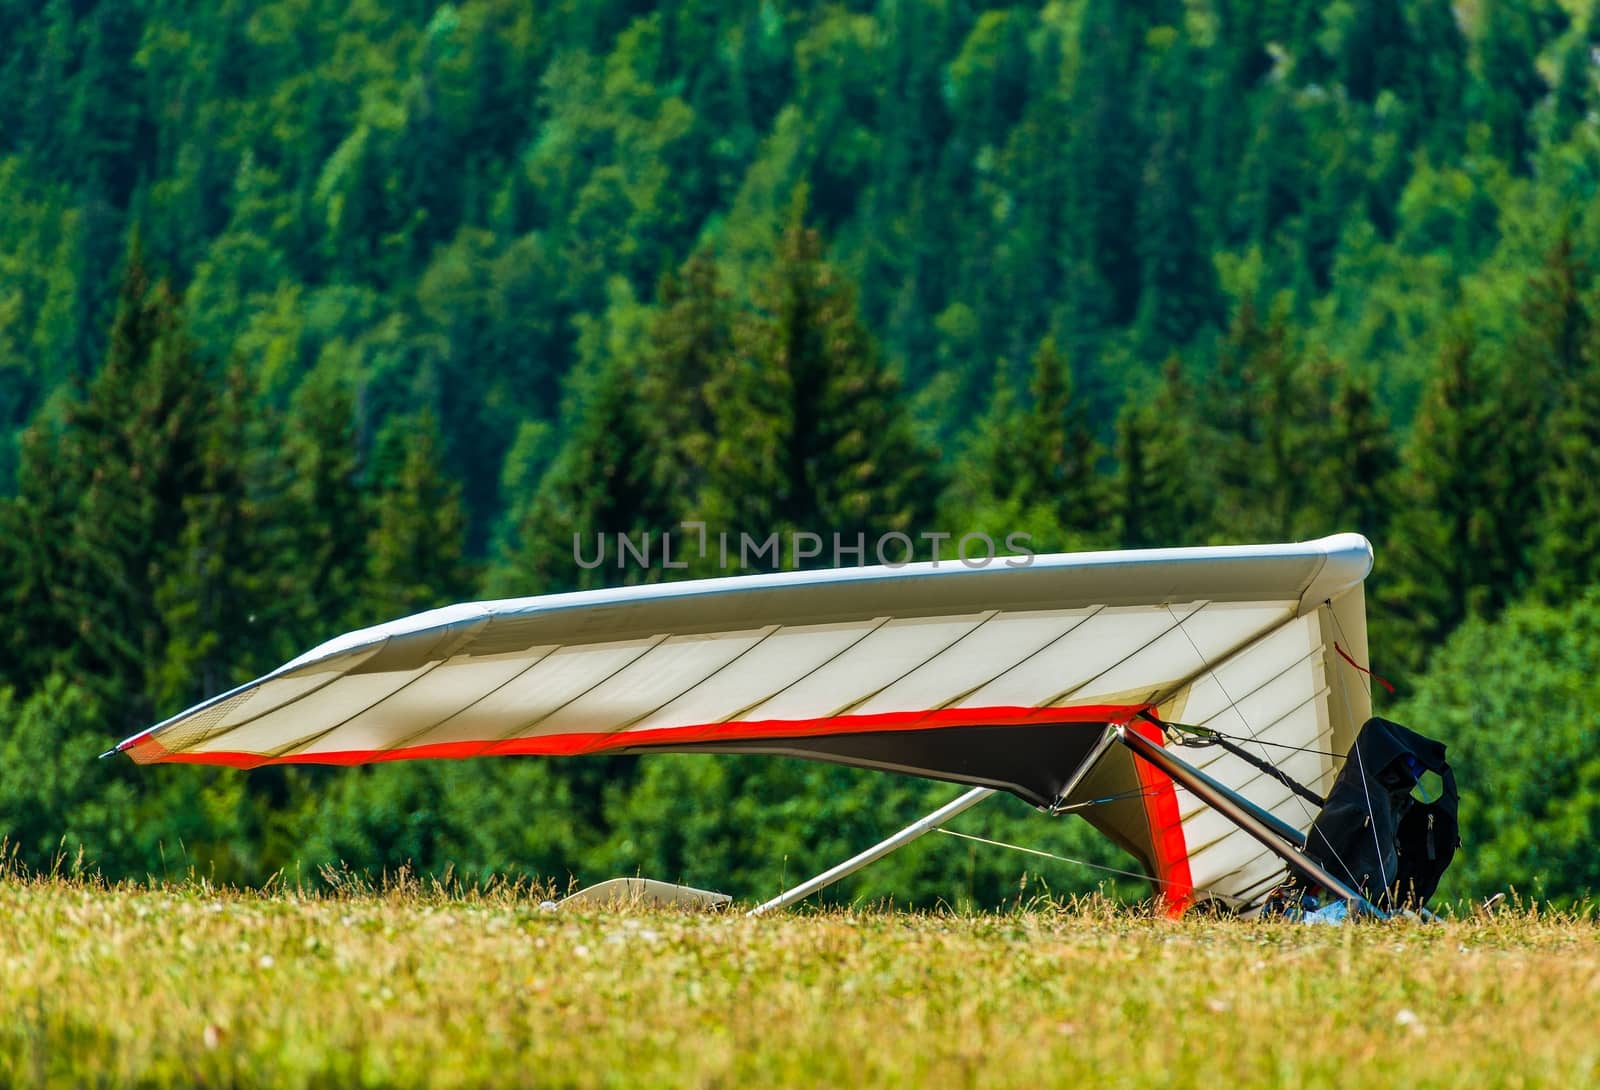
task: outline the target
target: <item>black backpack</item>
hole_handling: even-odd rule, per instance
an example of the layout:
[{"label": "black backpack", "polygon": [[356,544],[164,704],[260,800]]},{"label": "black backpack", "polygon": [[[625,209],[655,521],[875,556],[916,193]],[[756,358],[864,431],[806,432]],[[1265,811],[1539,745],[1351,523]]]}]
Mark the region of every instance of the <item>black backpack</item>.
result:
[{"label": "black backpack", "polygon": [[1380,908],[1420,908],[1433,895],[1459,844],[1458,792],[1444,745],[1388,720],[1374,716],[1365,723],[1308,835],[1305,854],[1359,891]]}]

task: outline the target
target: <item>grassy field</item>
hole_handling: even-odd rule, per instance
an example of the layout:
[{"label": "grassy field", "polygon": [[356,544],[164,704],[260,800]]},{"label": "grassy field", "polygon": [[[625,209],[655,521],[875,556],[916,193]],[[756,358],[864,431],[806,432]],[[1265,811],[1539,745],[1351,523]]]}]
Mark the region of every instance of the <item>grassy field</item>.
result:
[{"label": "grassy field", "polygon": [[1600,931],[1592,920],[1516,910],[1435,925],[1400,923],[1327,928],[1211,920],[1170,922],[1099,902],[1038,906],[1008,914],[909,914],[873,911],[749,919],[639,911],[579,916],[544,912],[528,891],[452,892],[412,885],[382,893],[236,893],[194,884],[153,889],[14,877],[0,880],[0,1080],[7,1086],[746,1086],[1445,1087],[1600,1086]]}]

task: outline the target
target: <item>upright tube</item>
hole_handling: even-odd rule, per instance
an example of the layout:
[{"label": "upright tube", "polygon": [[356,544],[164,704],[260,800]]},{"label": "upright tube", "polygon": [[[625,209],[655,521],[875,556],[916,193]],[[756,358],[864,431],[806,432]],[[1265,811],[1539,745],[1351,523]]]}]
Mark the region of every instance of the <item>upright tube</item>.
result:
[{"label": "upright tube", "polygon": [[1283,837],[1276,827],[1258,817],[1259,808],[1152,741],[1124,726],[1117,726],[1114,736],[1137,756],[1171,777],[1284,860],[1295,873],[1349,902],[1360,911],[1379,918],[1387,918],[1387,914],[1372,905],[1360,893],[1302,854],[1293,844],[1303,842],[1303,837],[1293,829],[1294,841]]},{"label": "upright tube", "polygon": [[790,905],[818,891],[937,828],[997,792],[994,788],[976,787],[868,849],[805,882],[750,910],[746,916],[758,916]]}]

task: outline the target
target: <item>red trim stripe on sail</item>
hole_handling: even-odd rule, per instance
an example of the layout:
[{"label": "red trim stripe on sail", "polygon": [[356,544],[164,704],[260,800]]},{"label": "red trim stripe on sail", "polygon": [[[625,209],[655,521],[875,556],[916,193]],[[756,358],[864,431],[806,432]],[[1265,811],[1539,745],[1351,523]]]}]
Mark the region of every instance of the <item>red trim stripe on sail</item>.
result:
[{"label": "red trim stripe on sail", "polygon": [[950,727],[1005,726],[1059,723],[1112,723],[1128,721],[1146,705],[1089,705],[1057,708],[1015,707],[961,708],[840,716],[795,720],[737,721],[644,730],[581,732],[528,736],[499,740],[471,740],[407,746],[384,750],[349,750],[271,755],[237,751],[169,752],[152,731],[127,743],[123,749],[137,763],[186,763],[219,765],[244,769],[274,764],[324,764],[345,766],[405,759],[458,759],[485,756],[533,755],[572,756],[618,749],[676,745],[699,742],[795,738],[867,732],[931,730]]},{"label": "red trim stripe on sail", "polygon": [[[1151,862],[1162,898],[1170,916],[1179,917],[1194,901],[1194,887],[1187,846],[1174,783],[1171,777],[1145,760],[1136,757],[1133,762],[1140,782],[1145,810],[1150,829],[1153,858]],[[1166,744],[1161,732],[1154,724],[1141,720],[1128,722],[1128,728],[1161,745]]]}]

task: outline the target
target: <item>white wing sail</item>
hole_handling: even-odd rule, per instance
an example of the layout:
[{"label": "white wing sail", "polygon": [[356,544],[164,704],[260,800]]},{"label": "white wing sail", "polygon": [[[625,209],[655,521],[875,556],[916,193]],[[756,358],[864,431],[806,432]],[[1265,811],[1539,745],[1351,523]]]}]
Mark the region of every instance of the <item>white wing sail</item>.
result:
[{"label": "white wing sail", "polygon": [[[1370,710],[1366,678],[1344,659],[1366,661],[1362,583],[1373,561],[1366,539],[1348,534],[1297,544],[1106,552],[999,559],[980,569],[953,562],[749,576],[457,605],[340,636],[255,681],[181,713],[118,746],[138,762],[353,764],[394,759],[670,750],[780,753],[1002,788],[1045,808],[1093,797],[1127,796],[1084,815],[1143,859],[1172,897],[1248,898],[1282,871],[1276,860],[1124,750],[1103,746],[1107,725],[1132,721],[1142,712],[1223,732],[1321,794]],[[1221,750],[1203,750],[1202,768],[1298,827],[1309,827],[1315,809],[1248,763]]]}]

